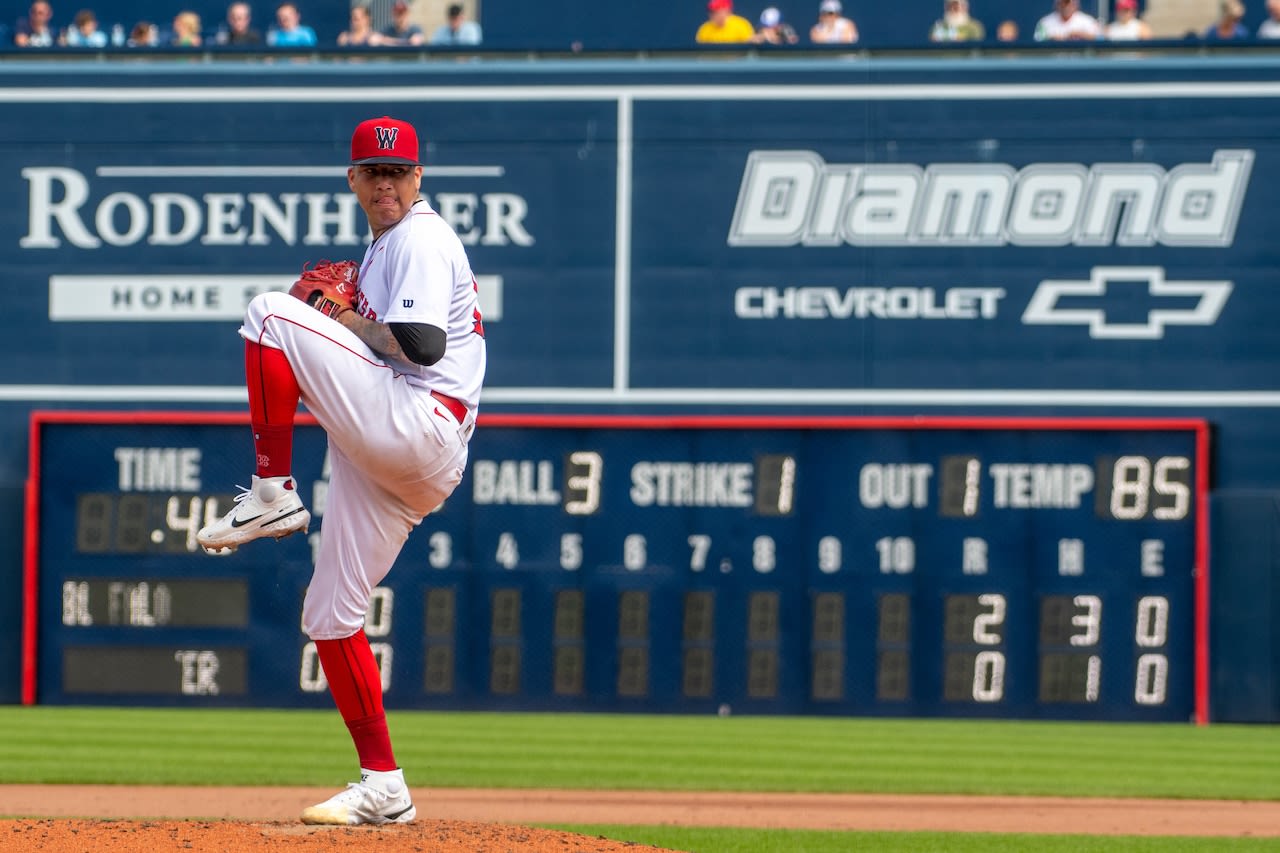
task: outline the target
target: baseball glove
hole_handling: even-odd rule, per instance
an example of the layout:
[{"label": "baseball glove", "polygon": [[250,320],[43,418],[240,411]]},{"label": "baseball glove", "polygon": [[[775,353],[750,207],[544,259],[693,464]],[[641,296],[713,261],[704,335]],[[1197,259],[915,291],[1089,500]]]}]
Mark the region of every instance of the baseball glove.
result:
[{"label": "baseball glove", "polygon": [[327,316],[335,319],[344,312],[352,310],[357,291],[358,264],[352,261],[331,262],[323,259],[312,266],[304,265],[300,278],[291,286],[289,293]]}]

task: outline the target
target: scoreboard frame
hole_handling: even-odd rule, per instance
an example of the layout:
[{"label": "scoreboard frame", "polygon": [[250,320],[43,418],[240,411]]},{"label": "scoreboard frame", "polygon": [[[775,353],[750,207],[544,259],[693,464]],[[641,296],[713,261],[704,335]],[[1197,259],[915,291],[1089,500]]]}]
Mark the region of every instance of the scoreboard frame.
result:
[{"label": "scoreboard frame", "polygon": [[[1209,723],[1209,604],[1208,510],[1210,427],[1206,420],[1187,418],[920,416],[668,415],[560,414],[497,414],[484,414],[479,420],[478,436],[486,430],[526,430],[549,435],[557,431],[591,430],[616,431],[746,431],[945,432],[956,431],[1035,433],[1052,432],[1189,433],[1194,449],[1194,468],[1188,484],[1194,505],[1185,521],[1192,530],[1191,665],[1192,721],[1201,725]],[[35,411],[30,418],[29,473],[26,490],[22,656],[22,703],[36,703],[42,644],[66,641],[52,626],[42,633],[40,605],[41,577],[59,570],[41,565],[41,542],[52,533],[66,533],[41,514],[42,491],[50,486],[43,478],[43,437],[45,426],[64,424],[83,425],[161,427],[249,426],[247,413]],[[992,606],[1003,616],[1004,601],[986,602],[983,596],[952,595],[945,602],[948,633],[953,619],[991,619],[982,608]],[[63,671],[91,681],[109,655],[108,648],[95,651],[92,643],[64,650],[75,654],[74,662],[63,661]],[[766,595],[750,597],[749,632],[777,621],[777,600]],[[648,596],[628,598],[623,584],[619,606],[619,657],[626,657],[625,626],[629,600],[647,620]],[[234,673],[242,696],[249,681],[245,656],[236,651]],[[219,626],[216,615],[205,623],[194,622],[189,604],[170,625]],[[244,613],[227,610],[225,627],[244,627]],[[1046,596],[1042,608],[1071,607],[1061,596]],[[178,663],[195,673],[201,664],[195,651]],[[974,652],[948,652],[965,666],[973,667]],[[146,648],[121,648],[120,654],[143,659]],[[814,619],[827,603],[820,592],[815,597]],[[244,597],[243,590],[231,589],[230,609]],[[299,414],[299,426],[318,426],[312,416]],[[507,630],[498,626],[498,600],[494,600],[494,631]],[[115,498],[97,493],[86,497],[109,501]],[[892,595],[881,606],[899,606]],[[647,678],[647,650],[640,659]],[[618,674],[619,695],[623,695],[623,674]],[[690,599],[686,599],[685,618],[689,618]],[[782,686],[795,689],[794,678]],[[884,653],[892,660],[893,648]]]}]

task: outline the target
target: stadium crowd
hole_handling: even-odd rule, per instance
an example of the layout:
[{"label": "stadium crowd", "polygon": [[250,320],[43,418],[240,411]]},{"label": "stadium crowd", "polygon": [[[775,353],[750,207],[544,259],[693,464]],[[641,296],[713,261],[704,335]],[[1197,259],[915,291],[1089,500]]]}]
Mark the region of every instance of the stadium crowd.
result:
[{"label": "stadium crowd", "polygon": [[[1154,39],[1153,30],[1141,17],[1138,0],[1104,0],[1115,12],[1107,24],[1080,10],[1080,0],[1051,0],[1052,9],[1039,19],[1032,34],[1033,41],[1132,41]],[[733,0],[708,0],[707,19],[697,30],[695,40],[701,43],[748,43],[797,44],[801,40],[780,8],[773,6],[763,9],[757,25],[734,12]],[[1265,0],[1269,18],[1253,33],[1242,24],[1246,9],[1240,0],[1220,0],[1217,18],[1205,24],[1204,30],[1188,32],[1184,36],[1212,41],[1280,38],[1280,0]],[[987,38],[987,28],[970,10],[970,0],[942,0],[942,15],[924,30],[931,42],[980,42]],[[820,0],[815,23],[807,31],[810,44],[856,43],[860,39],[857,24],[844,10],[841,0]],[[1019,40],[1020,34],[1016,21],[1003,20],[992,29],[997,41],[1011,42]]]},{"label": "stadium crowd", "polygon": [[227,8],[225,19],[210,28],[194,10],[180,10],[170,22],[146,20],[137,21],[129,27],[117,22],[105,31],[93,9],[81,8],[67,25],[58,26],[50,0],[32,0],[26,15],[16,21],[12,29],[11,45],[21,48],[85,47],[199,47],[205,45],[260,46],[282,48],[315,46],[324,42],[345,46],[452,45],[479,45],[483,39],[479,23],[468,19],[463,4],[449,5],[446,21],[429,34],[409,19],[409,0],[396,0],[392,7],[392,23],[379,30],[372,29],[369,6],[353,2],[350,27],[342,33],[320,34],[304,22],[300,4],[291,0],[277,1],[265,32],[256,25],[254,7],[244,0],[233,0]]},{"label": "stadium crowd", "polygon": [[[339,46],[440,46],[479,45],[484,40],[480,24],[470,18],[461,2],[449,5],[444,23],[428,33],[411,20],[409,0],[395,0],[389,25],[376,30],[367,0],[352,2],[349,26],[340,33],[317,32],[303,20],[303,11],[297,0],[276,0],[267,27],[259,29],[253,6],[245,0],[232,0],[223,19],[210,27],[194,10],[179,11],[170,22],[142,20],[129,27],[117,22],[104,30],[92,8],[80,8],[67,23],[59,25],[50,0],[32,0],[26,14],[14,23],[9,40],[18,48],[87,47],[198,47],[202,45],[305,47],[335,43]],[[693,41],[704,44],[856,44],[861,39],[856,19],[840,0],[819,0],[812,22],[800,27],[778,5],[766,7],[754,22],[734,11],[734,0],[708,0],[705,21],[697,28]],[[1052,6],[1028,34],[1033,41],[1134,41],[1154,38],[1138,0],[1101,0],[1102,9],[1113,12],[1105,23],[1081,10],[1079,0],[1040,0]],[[941,14],[933,21],[921,20],[921,38],[935,43],[996,41],[1013,42],[1023,38],[1016,21],[1005,20],[986,25],[971,5],[982,0],[941,0]],[[1269,17],[1253,32],[1242,23],[1246,10],[1241,0],[1217,0],[1217,17],[1184,36],[1206,41],[1280,39],[1280,0],[1264,0]]]}]

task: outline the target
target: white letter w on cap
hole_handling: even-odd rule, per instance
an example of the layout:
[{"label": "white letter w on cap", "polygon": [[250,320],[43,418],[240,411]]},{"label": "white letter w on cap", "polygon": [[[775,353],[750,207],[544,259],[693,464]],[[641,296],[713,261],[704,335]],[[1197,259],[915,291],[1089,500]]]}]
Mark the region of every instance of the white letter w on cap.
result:
[{"label": "white letter w on cap", "polygon": [[390,128],[386,128],[381,126],[375,126],[374,129],[378,144],[379,150],[394,150],[399,128],[394,127]]}]

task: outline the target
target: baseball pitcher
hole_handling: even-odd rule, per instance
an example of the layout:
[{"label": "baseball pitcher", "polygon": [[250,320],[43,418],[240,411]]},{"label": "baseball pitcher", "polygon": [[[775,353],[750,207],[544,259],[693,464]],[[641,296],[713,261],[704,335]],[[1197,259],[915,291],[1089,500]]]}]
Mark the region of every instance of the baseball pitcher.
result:
[{"label": "baseball pitcher", "polygon": [[410,822],[417,815],[402,772],[394,756],[384,710],[379,670],[363,628],[371,591],[386,576],[413,527],[450,495],[463,476],[486,363],[486,348],[475,279],[460,239],[419,194],[423,172],[416,129],[407,122],[384,116],[359,123],[352,137],[348,183],[368,218],[372,239],[361,264],[322,262],[306,269],[289,293],[264,293],[251,300],[240,333],[245,341],[246,376],[256,461],[252,484],[224,517],[199,530],[198,541],[209,553],[220,553],[261,537],[279,538],[307,529],[310,521],[291,474],[294,417],[300,400],[319,421],[328,437],[331,472],[320,546],[303,607],[303,630],[315,643],[330,690],[351,734],[360,761],[360,781],[301,814],[304,823],[350,825]]}]

